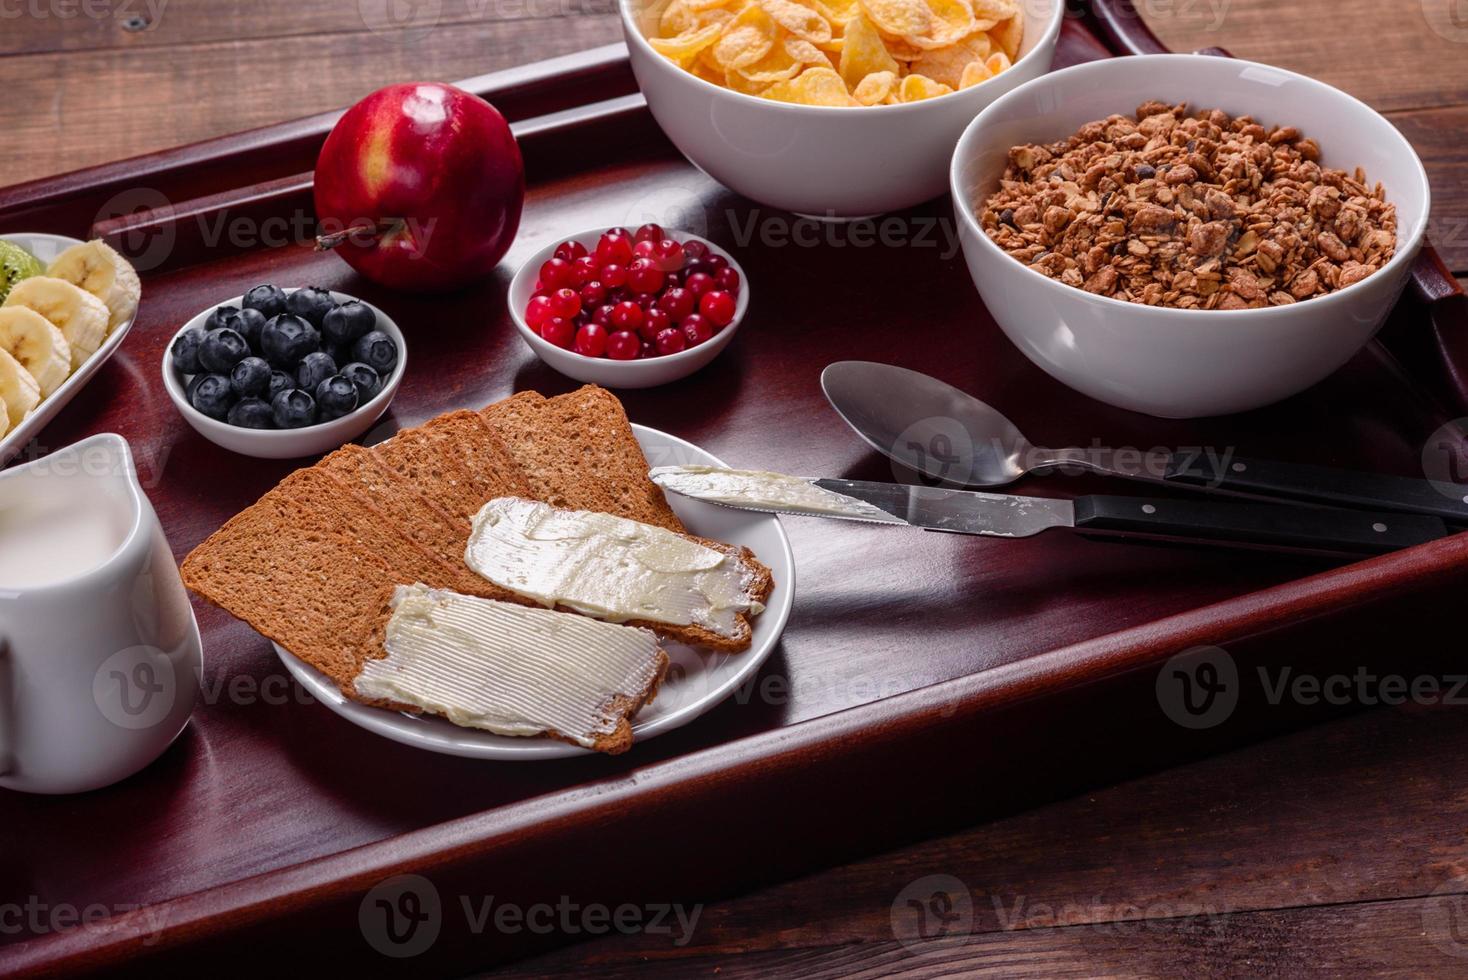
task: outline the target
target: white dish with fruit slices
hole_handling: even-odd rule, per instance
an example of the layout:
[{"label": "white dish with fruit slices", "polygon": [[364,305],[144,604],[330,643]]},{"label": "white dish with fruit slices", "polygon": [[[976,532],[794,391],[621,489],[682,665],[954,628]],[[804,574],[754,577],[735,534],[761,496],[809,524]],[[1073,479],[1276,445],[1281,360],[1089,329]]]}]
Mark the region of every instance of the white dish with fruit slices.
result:
[{"label": "white dish with fruit slices", "polygon": [[[17,424],[9,428],[0,439],[0,467],[8,462],[23,450],[78,392],[117,350],[132,327],[136,317],[132,316],[114,326],[97,349],[82,363],[48,396],[44,398]],[[17,232],[0,235],[0,239],[20,246],[48,266],[66,249],[84,243],[78,239],[55,234]]]},{"label": "white dish with fruit slices", "polygon": [[[751,679],[774,651],[791,612],[795,587],[794,557],[785,531],[775,516],[738,510],[670,494],[669,503],[691,534],[750,548],[771,570],[776,585],[763,612],[753,619],[752,647],[739,653],[698,650],[675,643],[662,643],[672,662],[655,699],[633,719],[634,744],[683,726],[715,707]],[[276,652],[293,677],[326,707],[353,724],[403,744],[442,754],[503,761],[532,761],[595,755],[594,751],[547,738],[516,738],[458,726],[442,718],[418,716],[370,707],[345,698],[334,683],[275,644]],[[633,429],[651,468],[666,465],[726,466],[719,459],[686,441],[663,432],[634,424]]]},{"label": "white dish with fruit slices", "polygon": [[[342,417],[300,428],[284,429],[254,429],[238,427],[206,415],[190,405],[180,373],[173,362],[173,346],[179,335],[203,324],[214,310],[221,306],[243,304],[244,296],[226,298],[202,311],[180,327],[166,347],[162,362],[163,383],[170,398],[185,420],[204,438],[232,452],[263,459],[290,459],[321,454],[336,449],[363,434],[386,413],[403,379],[407,363],[407,349],[402,332],[393,320],[376,306],[344,293],[330,291],[333,300],[339,304],[357,300],[371,309],[376,318],[376,328],[389,336],[396,345],[398,353],[396,364],[375,395],[365,404]],[[283,288],[286,295],[296,292],[298,288]]]}]

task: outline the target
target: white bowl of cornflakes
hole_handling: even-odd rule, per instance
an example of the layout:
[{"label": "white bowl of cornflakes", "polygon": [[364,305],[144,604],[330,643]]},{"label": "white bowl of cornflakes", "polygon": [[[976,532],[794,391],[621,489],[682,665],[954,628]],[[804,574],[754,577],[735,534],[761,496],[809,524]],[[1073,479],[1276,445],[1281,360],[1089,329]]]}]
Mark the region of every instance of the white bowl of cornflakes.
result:
[{"label": "white bowl of cornflakes", "polygon": [[1060,0],[698,0],[620,0],[632,67],[655,120],[690,161],[726,186],[762,204],[820,218],[871,216],[912,206],[944,193],[953,147],[967,124],[994,99],[1050,70],[1065,10]]}]

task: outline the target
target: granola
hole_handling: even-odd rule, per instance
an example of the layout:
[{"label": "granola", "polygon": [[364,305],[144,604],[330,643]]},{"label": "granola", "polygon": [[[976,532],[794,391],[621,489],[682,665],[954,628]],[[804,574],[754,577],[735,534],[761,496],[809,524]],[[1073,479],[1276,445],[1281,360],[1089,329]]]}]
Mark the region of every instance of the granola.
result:
[{"label": "granola", "polygon": [[1231,117],[1218,109],[1189,114],[1187,106],[1151,101],[1137,108],[1135,120],[1118,114],[1086,125],[1070,138],[1056,144],[1013,146],[1001,185],[979,208],[982,227],[1001,248],[1033,269],[1076,288],[1130,302],[1186,309],[1242,309],[1290,304],[1341,289],[1367,278],[1391,260],[1396,248],[1396,213],[1380,182],[1371,188],[1361,167],[1352,174],[1321,166],[1319,145],[1292,126],[1267,129],[1248,116]]}]

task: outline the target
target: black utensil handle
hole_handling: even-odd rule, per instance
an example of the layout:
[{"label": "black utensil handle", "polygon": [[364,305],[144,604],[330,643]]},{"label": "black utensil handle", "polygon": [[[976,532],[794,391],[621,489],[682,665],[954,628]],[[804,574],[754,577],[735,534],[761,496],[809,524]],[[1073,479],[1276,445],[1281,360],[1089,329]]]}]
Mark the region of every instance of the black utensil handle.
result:
[{"label": "black utensil handle", "polygon": [[1450,532],[1439,518],[1417,515],[1367,513],[1358,511],[1198,500],[1180,500],[1093,495],[1075,499],[1075,528],[1086,533],[1129,536],[1307,553],[1359,555],[1385,553],[1444,537]]},{"label": "black utensil handle", "polygon": [[[1459,523],[1468,523],[1468,486],[1455,483],[1421,480],[1292,463],[1180,452],[1172,454],[1163,482],[1264,498],[1309,501],[1341,506],[1431,515]],[[1461,447],[1440,446],[1445,463],[1445,475],[1451,473],[1451,462],[1459,457]]]}]

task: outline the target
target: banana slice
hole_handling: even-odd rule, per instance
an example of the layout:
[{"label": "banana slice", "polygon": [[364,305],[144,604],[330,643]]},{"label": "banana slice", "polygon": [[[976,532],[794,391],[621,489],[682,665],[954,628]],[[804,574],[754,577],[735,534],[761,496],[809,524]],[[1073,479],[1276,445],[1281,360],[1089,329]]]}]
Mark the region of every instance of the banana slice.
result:
[{"label": "banana slice", "polygon": [[41,398],[39,386],[33,376],[13,357],[7,352],[0,350],[0,403],[4,404],[7,414],[7,427],[19,424],[40,402]]},{"label": "banana slice", "polygon": [[141,285],[137,273],[127,260],[102,240],[95,240],[72,246],[64,251],[51,263],[46,275],[68,281],[100,299],[109,309],[108,333],[136,314],[141,294]]},{"label": "banana slice", "polygon": [[49,397],[70,375],[72,370],[70,346],[61,331],[42,315],[26,307],[0,307],[0,348],[15,358],[37,381],[42,399]]},{"label": "banana slice", "polygon": [[10,421],[4,397],[0,397],[0,438],[3,438],[10,428]]},{"label": "banana slice", "polygon": [[109,311],[105,304],[96,297],[67,281],[52,277],[34,277],[17,283],[4,303],[4,307],[25,306],[41,314],[59,329],[70,346],[72,370],[78,368],[98,349],[108,333]]}]

